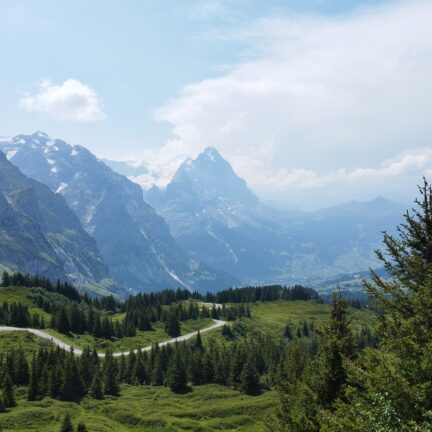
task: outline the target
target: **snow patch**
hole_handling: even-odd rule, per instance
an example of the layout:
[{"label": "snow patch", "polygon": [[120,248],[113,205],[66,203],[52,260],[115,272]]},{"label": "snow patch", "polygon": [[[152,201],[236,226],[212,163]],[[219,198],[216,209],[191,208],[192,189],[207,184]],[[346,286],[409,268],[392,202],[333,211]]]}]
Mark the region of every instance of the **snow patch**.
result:
[{"label": "snow patch", "polygon": [[47,160],[48,164],[53,165],[55,164],[55,161],[51,159],[48,158]]},{"label": "snow patch", "polygon": [[53,173],[57,173],[58,172],[58,168],[55,166],[53,167],[52,167],[50,171]]},{"label": "snow patch", "polygon": [[63,182],[62,181],[56,191],[56,193],[62,193],[62,192],[67,186],[67,184]]},{"label": "snow patch", "polygon": [[6,152],[6,156],[9,161],[17,152],[17,150],[9,150],[7,151]]},{"label": "snow patch", "polygon": [[74,147],[71,152],[70,155],[71,156],[76,156],[78,155],[78,151],[74,148],[76,147]]}]

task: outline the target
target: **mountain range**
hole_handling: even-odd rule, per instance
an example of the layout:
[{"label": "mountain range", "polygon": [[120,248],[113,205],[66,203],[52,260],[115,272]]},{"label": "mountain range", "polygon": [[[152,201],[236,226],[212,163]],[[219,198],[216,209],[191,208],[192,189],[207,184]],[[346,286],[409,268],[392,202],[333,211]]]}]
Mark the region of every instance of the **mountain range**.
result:
[{"label": "mountain range", "polygon": [[104,261],[113,277],[123,286],[129,290],[140,291],[180,287],[189,289],[210,290],[237,282],[236,279],[218,270],[214,271],[207,266],[188,256],[175,242],[165,222],[144,199],[141,188],[123,176],[113,171],[84,147],[70,145],[61,140],[53,140],[41,131],[31,135],[20,135],[1,142],[0,147],[6,154],[11,162],[19,168],[24,174],[45,184],[54,192],[62,195],[89,235],[94,238]]},{"label": "mountain range", "polygon": [[[197,158],[184,160],[164,188],[148,182],[158,172],[149,170],[145,163],[100,160],[84,147],[51,138],[43,132],[0,139],[0,149],[8,156],[2,158],[1,175],[12,170],[19,181],[40,190],[58,207],[49,214],[56,213],[58,220],[41,223],[29,210],[11,203],[11,191],[24,189],[16,185],[6,190],[6,179],[0,186],[2,206],[16,213],[14,226],[7,224],[5,211],[0,229],[15,231],[15,247],[21,248],[20,259],[9,241],[0,261],[3,266],[30,272],[46,273],[86,284],[107,280],[131,292],[181,287],[193,290],[215,290],[241,284],[298,283],[317,284],[340,275],[361,272],[378,265],[373,252],[380,244],[383,230],[392,230],[402,219],[405,206],[380,198],[367,202],[354,201],[312,212],[277,209],[262,202],[215,148],[206,148]],[[74,231],[76,238],[74,251],[61,249],[54,241],[61,236],[50,226],[63,222],[58,231]],[[47,229],[27,243],[18,229],[24,220],[33,222],[32,228],[43,226]],[[21,203],[45,208],[40,194],[26,192],[33,197],[19,199]],[[24,259],[26,250],[37,251],[51,259],[33,261]],[[147,175],[143,188],[131,180]]]},{"label": "mountain range", "polygon": [[154,187],[144,192],[146,198],[165,219],[179,244],[197,259],[217,268],[222,268],[234,275],[244,283],[294,283],[299,282],[313,284],[338,275],[363,271],[378,264],[373,250],[380,246],[383,230],[392,230],[401,220],[405,209],[403,205],[380,198],[367,202],[353,201],[314,212],[282,211],[264,204],[248,187],[244,180],[238,177],[228,162],[213,148],[208,148],[194,160],[188,159],[179,168],[165,189]]}]

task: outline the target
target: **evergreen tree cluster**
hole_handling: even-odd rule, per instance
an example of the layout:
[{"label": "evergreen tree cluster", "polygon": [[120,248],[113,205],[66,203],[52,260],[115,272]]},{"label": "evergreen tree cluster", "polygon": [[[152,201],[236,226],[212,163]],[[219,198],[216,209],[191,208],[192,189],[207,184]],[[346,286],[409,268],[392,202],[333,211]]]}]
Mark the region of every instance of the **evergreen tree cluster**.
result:
[{"label": "evergreen tree cluster", "polygon": [[30,315],[28,306],[23,304],[19,302],[14,302],[10,303],[5,300],[0,308],[0,325],[13,326],[27,328],[25,327],[45,328],[45,324],[43,318],[39,318],[39,315],[35,314]]},{"label": "evergreen tree cluster", "polygon": [[14,390],[15,386],[27,386],[27,397],[29,401],[40,400],[46,396],[56,399],[77,402],[87,395],[95,399],[103,399],[106,395],[120,396],[120,384],[138,385],[167,386],[176,392],[185,391],[191,386],[215,383],[230,386],[248,394],[255,394],[260,392],[262,386],[274,382],[278,360],[283,348],[270,338],[259,335],[253,338],[222,345],[211,342],[204,347],[199,331],[197,337],[191,341],[162,346],[154,345],[150,351],[137,350],[116,358],[109,350],[102,358],[96,351],[85,348],[81,356],[76,356],[73,351],[67,352],[58,347],[48,349],[42,348],[33,354],[32,359],[27,359],[22,349],[15,349],[0,357],[0,381],[3,392],[0,406],[10,407],[15,405]]},{"label": "evergreen tree cluster", "polygon": [[61,282],[58,280],[54,285],[49,279],[41,277],[37,275],[31,275],[19,273],[9,274],[5,271],[2,276],[1,286],[4,287],[12,286],[31,287],[40,287],[50,292],[56,292],[71,300],[79,302],[83,301],[84,299],[91,300],[86,296],[82,296],[77,289],[67,282]]},{"label": "evergreen tree cluster", "polygon": [[314,300],[319,301],[319,295],[314,289],[301,286],[302,285],[295,285],[291,287],[276,285],[272,285],[270,286],[254,287],[232,288],[220,291],[214,294],[210,293],[206,295],[206,301],[220,303],[254,303],[260,301],[269,301],[267,302],[282,300],[292,301],[299,300]]}]

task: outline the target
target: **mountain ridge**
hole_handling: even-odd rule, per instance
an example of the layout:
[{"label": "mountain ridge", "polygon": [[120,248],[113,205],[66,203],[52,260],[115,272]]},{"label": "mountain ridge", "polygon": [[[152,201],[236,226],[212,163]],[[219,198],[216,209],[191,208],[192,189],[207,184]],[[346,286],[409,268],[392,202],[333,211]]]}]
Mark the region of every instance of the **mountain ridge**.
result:
[{"label": "mountain ridge", "polygon": [[237,280],[221,271],[214,271],[210,268],[187,256],[174,241],[165,222],[144,199],[141,187],[113,171],[83,146],[72,146],[61,140],[52,140],[46,134],[38,132],[32,135],[18,135],[8,142],[0,142],[0,147],[11,154],[11,162],[17,165],[27,175],[46,184],[54,191],[62,194],[89,234],[94,237],[104,259],[114,277],[127,288],[139,291],[153,289],[174,288],[181,286],[190,289],[206,289],[213,290],[217,287],[225,287]]}]

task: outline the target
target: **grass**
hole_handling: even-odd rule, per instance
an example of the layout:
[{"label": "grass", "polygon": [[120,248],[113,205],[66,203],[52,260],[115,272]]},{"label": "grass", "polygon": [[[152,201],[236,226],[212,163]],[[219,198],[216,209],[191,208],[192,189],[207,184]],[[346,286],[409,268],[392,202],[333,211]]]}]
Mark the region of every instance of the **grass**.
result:
[{"label": "grass", "polygon": [[[320,324],[329,319],[330,305],[324,304],[313,301],[279,301],[277,302],[260,302],[251,306],[251,310],[252,318],[242,318],[241,320],[248,333],[260,332],[265,333],[278,339],[282,337],[286,324],[290,321],[294,327],[300,322],[306,321],[309,323]],[[354,332],[358,332],[362,327],[373,326],[376,320],[374,313],[366,309],[359,310],[354,308],[349,308],[349,317],[351,321],[351,325]]]},{"label": "grass", "polygon": [[[12,432],[36,431],[57,432],[65,413],[70,414],[75,425],[79,422],[83,421],[91,432],[123,432],[127,431],[164,432],[190,431],[199,432],[233,431],[240,432],[256,432],[265,431],[265,418],[275,405],[275,391],[269,391],[257,396],[247,396],[230,388],[212,384],[194,387],[191,392],[183,395],[176,395],[166,387],[134,386],[122,385],[120,398],[108,397],[100,402],[87,397],[78,404],[44,398],[42,401],[30,402],[26,400],[26,388],[19,388],[16,392],[18,406],[0,415],[0,430]],[[290,320],[294,326],[305,320],[319,325],[329,318],[329,305],[308,301],[260,302],[251,306],[252,318],[243,318],[239,321],[250,335],[259,331],[278,339],[282,338],[285,325]],[[29,356],[42,345],[49,345],[50,341],[42,340],[31,334],[9,332],[0,335],[0,354],[14,347],[23,346]],[[170,338],[163,332],[163,323],[156,323],[154,332],[138,332],[136,337],[109,342],[116,351],[125,351],[132,347],[143,346]],[[350,316],[354,332],[364,326],[371,326],[375,321],[374,315],[371,311],[349,308]],[[69,337],[50,331],[54,335],[78,347],[93,343],[93,338],[89,336],[73,336]],[[182,334],[206,327],[212,322],[208,319],[182,322]],[[203,334],[203,341],[213,339],[220,342],[224,340],[219,330]],[[17,300],[22,300],[22,291],[18,288],[7,292]],[[107,341],[96,340],[97,349],[103,349]],[[0,302],[5,293],[0,290]],[[119,314],[116,319],[123,319]]]},{"label": "grass", "polygon": [[[151,345],[157,342],[173,339],[164,332],[164,323],[158,322],[153,325],[154,331],[137,331],[135,337],[125,337],[121,339],[112,338],[114,340],[99,339],[87,334],[83,335],[72,334],[66,335],[59,333],[52,329],[45,329],[46,332],[75,347],[80,348],[87,346],[93,347],[94,345],[100,351],[110,348],[114,351],[126,351]],[[181,334],[183,335],[209,326],[214,322],[210,319],[202,319],[198,320],[181,321]]]},{"label": "grass", "polygon": [[29,314],[38,314],[39,316],[44,318],[46,324],[48,324],[51,316],[50,314],[35,306],[29,296],[35,290],[31,288],[19,287],[0,287],[0,304],[6,301],[10,303],[15,302],[19,302],[29,307]]},{"label": "grass", "polygon": [[185,431],[208,432],[221,431],[256,432],[265,431],[264,420],[274,403],[275,394],[269,391],[258,396],[246,396],[234,390],[217,385],[209,385],[194,387],[193,391],[184,395],[176,395],[167,388],[161,387],[140,386],[136,387],[125,385],[121,387],[121,398],[108,397],[100,402],[87,397],[79,404],[58,401],[47,398],[37,402],[27,402],[25,388],[18,389],[17,394],[18,406],[1,415],[0,422],[1,430],[12,432],[37,431],[57,432],[63,416],[68,412],[71,416],[74,424],[83,421],[91,432],[157,431],[170,432]]},{"label": "grass", "polygon": [[23,347],[25,351],[28,358],[31,358],[32,354],[42,347],[47,348],[51,347],[51,342],[49,340],[40,338],[31,333],[23,332],[0,332],[0,355],[5,354],[15,348]]}]

